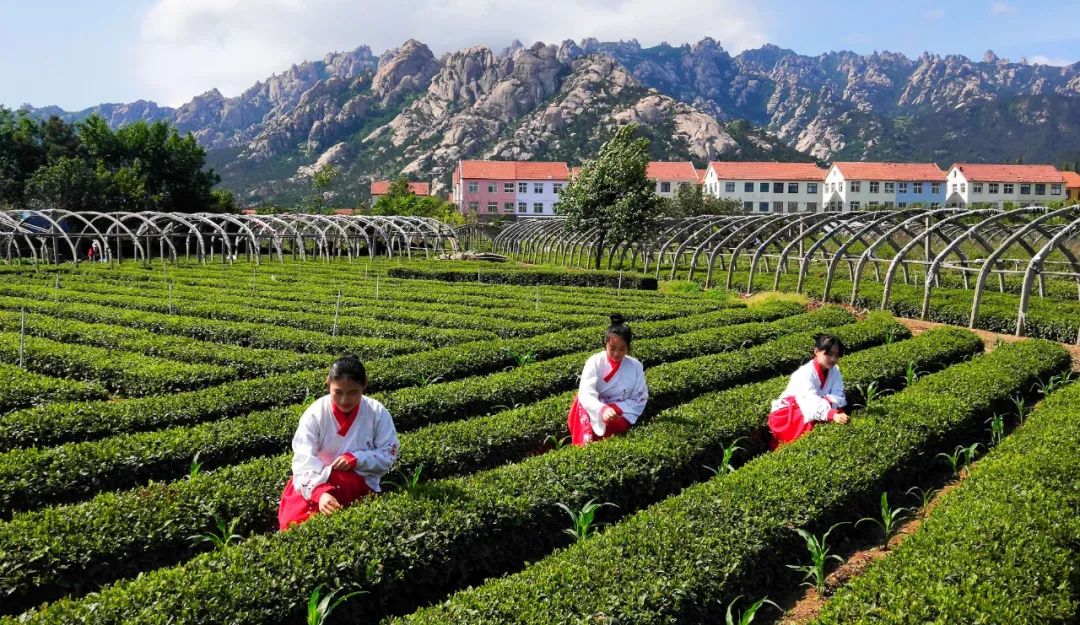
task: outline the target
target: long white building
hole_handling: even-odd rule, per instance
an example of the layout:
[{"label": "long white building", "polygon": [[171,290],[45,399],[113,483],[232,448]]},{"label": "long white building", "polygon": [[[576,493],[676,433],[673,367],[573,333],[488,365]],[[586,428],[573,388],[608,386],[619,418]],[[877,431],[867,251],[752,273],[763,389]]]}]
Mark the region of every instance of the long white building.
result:
[{"label": "long white building", "polygon": [[819,212],[821,208],[821,186],[827,171],[810,163],[746,162],[711,162],[706,171],[703,184],[705,192],[717,198],[734,200],[740,203],[746,212],[763,213]]},{"label": "long white building", "polygon": [[1066,181],[1064,175],[1052,165],[1012,165],[956,163],[950,168],[947,177],[946,206],[965,207],[974,204],[988,204],[1000,209],[1007,202],[1019,207],[1031,205],[1044,205],[1050,202],[1067,200]]}]

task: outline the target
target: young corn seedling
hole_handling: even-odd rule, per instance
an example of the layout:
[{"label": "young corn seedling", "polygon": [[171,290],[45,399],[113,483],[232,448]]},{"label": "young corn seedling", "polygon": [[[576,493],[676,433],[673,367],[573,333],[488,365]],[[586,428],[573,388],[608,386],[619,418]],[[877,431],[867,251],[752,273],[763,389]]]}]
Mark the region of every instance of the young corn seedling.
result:
[{"label": "young corn seedling", "polygon": [[605,524],[595,522],[596,512],[602,507],[607,506],[618,507],[612,503],[596,503],[594,499],[590,499],[581,509],[576,511],[561,503],[555,504],[562,509],[571,517],[572,527],[563,531],[574,538],[576,543],[586,539]]},{"label": "young corn seedling", "polygon": [[545,440],[545,444],[550,444],[553,450],[559,450],[566,446],[570,441],[570,437],[568,436],[561,437],[561,438],[554,435],[549,435]]},{"label": "young corn seedling", "polygon": [[199,456],[201,452],[196,452],[196,453],[191,462],[189,469],[189,479],[193,479],[200,474],[202,465],[201,461],[199,460]]},{"label": "young corn seedling", "polygon": [[399,471],[401,478],[400,480],[387,480],[386,482],[397,490],[401,490],[406,492],[410,492],[414,490],[419,486],[423,465],[416,466],[411,474],[406,474]]},{"label": "young corn seedling", "polygon": [[910,361],[907,366],[905,377],[906,379],[905,388],[912,386],[920,377],[926,373],[925,371],[919,371],[915,362],[914,361]]},{"label": "young corn seedling", "polygon": [[919,504],[920,516],[925,516],[929,503],[939,491],[938,489],[931,489],[925,490],[918,486],[913,486],[906,491],[906,494],[916,497],[916,500]]},{"label": "young corn seedling", "polygon": [[242,537],[234,532],[240,521],[240,517],[234,517],[228,525],[221,518],[214,514],[213,519],[217,528],[217,532],[211,531],[195,535],[188,537],[196,544],[203,542],[207,542],[212,544],[215,550],[223,550],[230,544],[235,541],[239,541]]},{"label": "young corn seedling", "polygon": [[990,446],[995,447],[1003,440],[1005,425],[1003,416],[997,413],[995,413],[991,418],[986,421],[990,424],[989,430],[990,434]]},{"label": "young corn seedling", "polygon": [[834,559],[842,564],[843,560],[839,555],[829,554],[827,540],[832,531],[836,528],[847,523],[836,523],[819,538],[807,531],[799,528],[795,529],[804,539],[811,558],[811,564],[806,566],[792,565],[787,565],[788,568],[804,573],[804,581],[802,585],[813,587],[820,595],[824,596],[826,576],[825,570],[829,559]]},{"label": "young corn seedling", "polygon": [[962,466],[962,458],[964,447],[958,445],[953,452],[949,454],[942,452],[937,454],[937,457],[941,458],[949,465],[952,470],[953,476],[957,477]]},{"label": "young corn seedling", "polygon": [[767,598],[763,598],[754,603],[745,611],[739,614],[737,621],[732,612],[733,606],[742,598],[742,594],[733,600],[728,604],[725,616],[725,625],[751,625],[758,610],[766,604],[768,604],[780,609],[778,605]]},{"label": "young corn seedling", "polygon": [[724,448],[722,460],[718,469],[702,465],[715,475],[731,473],[735,471],[732,461],[734,454],[738,451],[744,450],[737,444],[746,437],[739,437]]},{"label": "young corn seedling", "polygon": [[443,375],[429,374],[427,375],[421,375],[416,378],[416,385],[422,387],[433,385],[443,380]]},{"label": "young corn seedling", "polygon": [[963,459],[963,466],[965,467],[971,464],[978,454],[981,443],[976,442],[962,449]]},{"label": "young corn seedling", "polygon": [[1027,407],[1026,402],[1023,396],[1018,394],[1011,397],[1011,400],[1016,410],[1016,413],[1019,423],[1023,424],[1027,415]]},{"label": "young corn seedling", "polygon": [[904,507],[891,508],[888,502],[887,493],[883,492],[880,499],[880,518],[869,517],[865,517],[856,522],[856,526],[864,522],[871,522],[877,525],[883,532],[882,548],[888,551],[888,544],[892,537],[896,534],[899,529],[900,523],[910,511],[908,508]]},{"label": "young corn seedling", "polygon": [[332,612],[343,603],[356,595],[363,594],[364,591],[354,591],[339,597],[337,595],[343,589],[338,589],[330,592],[324,597],[320,598],[321,593],[325,588],[325,584],[319,584],[312,592],[309,598],[306,625],[325,625],[327,619]]},{"label": "young corn seedling", "polygon": [[878,383],[876,380],[870,382],[865,388],[861,385],[856,385],[856,389],[864,398],[863,410],[867,412],[871,411],[876,402],[882,394],[882,390],[878,387]]},{"label": "young corn seedling", "polygon": [[507,348],[506,351],[510,358],[513,360],[514,364],[506,369],[511,369],[525,366],[537,362],[537,357],[534,351],[517,352],[516,350]]}]

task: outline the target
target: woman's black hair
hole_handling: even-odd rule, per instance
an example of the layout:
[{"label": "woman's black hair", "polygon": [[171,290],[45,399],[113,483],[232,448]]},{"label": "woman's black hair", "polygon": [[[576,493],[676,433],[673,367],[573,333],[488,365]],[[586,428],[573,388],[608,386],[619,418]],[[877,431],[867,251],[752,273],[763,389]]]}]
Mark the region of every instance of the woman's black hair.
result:
[{"label": "woman's black hair", "polygon": [[628,348],[630,347],[633,335],[630,327],[625,321],[621,314],[616,314],[610,315],[611,324],[606,331],[604,337],[604,345],[606,345],[611,336],[618,336],[624,340]]},{"label": "woman's black hair", "polygon": [[825,333],[814,336],[814,351],[823,351],[827,353],[831,352],[835,346],[837,350],[837,357],[843,356],[845,349],[843,342],[837,336]]},{"label": "woman's black hair", "polygon": [[362,386],[366,386],[367,382],[366,370],[363,364],[357,356],[350,354],[346,354],[339,358],[331,365],[328,376],[329,381],[336,381],[344,379],[348,379]]}]

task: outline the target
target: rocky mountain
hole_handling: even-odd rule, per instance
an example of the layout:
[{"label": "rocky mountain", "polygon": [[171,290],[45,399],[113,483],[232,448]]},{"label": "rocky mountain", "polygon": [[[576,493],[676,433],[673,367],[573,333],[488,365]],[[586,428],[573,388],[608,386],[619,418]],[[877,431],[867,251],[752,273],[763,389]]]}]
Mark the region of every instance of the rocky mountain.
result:
[{"label": "rocky mountain", "polygon": [[954,160],[1049,162],[1080,159],[1080,64],[1062,68],[1003,60],[989,52],[978,62],[962,57],[925,54],[915,59],[887,52],[862,55],[842,51],[811,57],[769,45],[733,56],[709,37],[693,45],[642,47],[636,42],[565,41],[560,45],[514,43],[498,53],[481,45],[436,57],[425,44],[412,40],[377,57],[365,46],[292,67],[229,99],[214,89],[173,110],[147,101],[103,105],[71,114],[52,107],[30,110],[36,115],[59,115],[70,122],[96,112],[114,126],[138,120],[168,120],[207,146],[211,165],[222,175],[223,185],[238,192],[246,203],[265,201],[289,203],[310,192],[310,177],[323,166],[334,163],[343,171],[330,188],[343,205],[364,200],[370,178],[406,174],[447,187],[452,166],[461,158],[581,160],[590,157],[619,124],[634,120],[652,141],[654,159],[690,159],[699,164],[715,159],[762,160],[855,159],[933,160],[945,165]]}]

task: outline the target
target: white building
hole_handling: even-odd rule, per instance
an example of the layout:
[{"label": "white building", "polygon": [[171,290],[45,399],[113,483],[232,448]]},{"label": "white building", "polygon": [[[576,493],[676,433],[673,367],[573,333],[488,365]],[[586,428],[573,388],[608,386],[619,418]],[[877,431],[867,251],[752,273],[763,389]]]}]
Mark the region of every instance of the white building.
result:
[{"label": "white building", "polygon": [[662,197],[675,197],[679,189],[683,187],[700,183],[698,173],[691,162],[648,162],[647,177],[655,182],[655,193]]},{"label": "white building", "polygon": [[950,168],[947,178],[947,206],[965,207],[975,204],[988,204],[995,208],[1002,208],[1004,203],[1009,202],[1019,207],[1031,205],[1044,205],[1050,202],[1067,200],[1066,181],[1064,175],[1052,165],[1021,165],[956,163]]},{"label": "white building", "polygon": [[821,186],[826,174],[825,170],[810,163],[744,162],[711,162],[706,171],[703,184],[705,192],[717,198],[734,200],[740,203],[746,212],[774,213],[818,212],[821,207]]},{"label": "white building", "polygon": [[938,208],[943,205],[945,197],[945,174],[935,164],[915,163],[854,162],[837,162],[832,164],[825,179],[821,201],[826,210],[832,212],[884,209],[903,209],[917,204],[927,208]]}]

